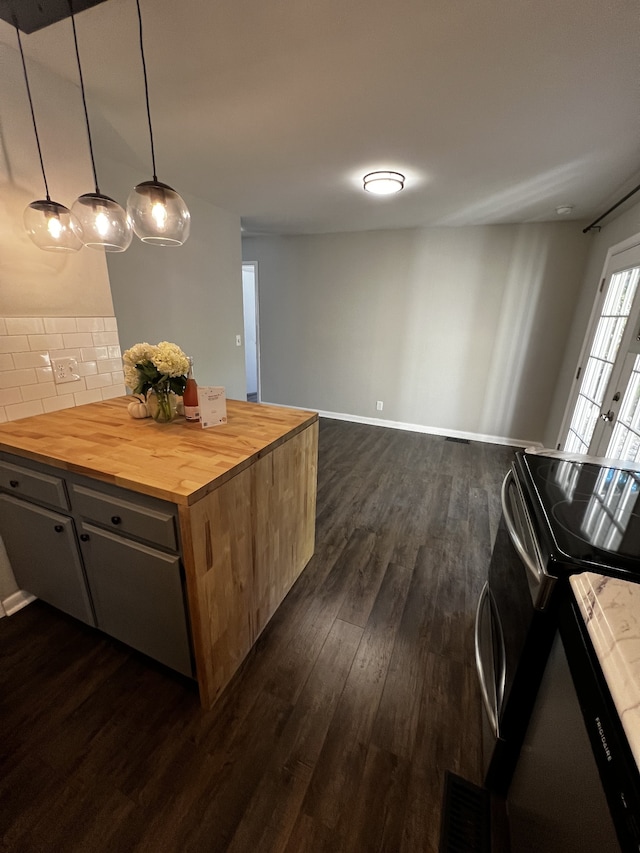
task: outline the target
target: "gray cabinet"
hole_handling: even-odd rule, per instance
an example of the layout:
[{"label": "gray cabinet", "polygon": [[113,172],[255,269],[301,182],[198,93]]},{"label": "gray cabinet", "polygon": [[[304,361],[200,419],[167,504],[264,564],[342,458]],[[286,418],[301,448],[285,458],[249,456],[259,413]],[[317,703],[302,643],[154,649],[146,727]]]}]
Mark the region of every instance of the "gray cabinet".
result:
[{"label": "gray cabinet", "polygon": [[186,610],[176,511],[172,504],[67,472],[61,478],[56,470],[35,462],[1,454],[0,459],[0,529],[17,582],[22,588],[54,606],[114,637],[185,675],[193,676],[190,637]]},{"label": "gray cabinet", "polygon": [[192,674],[189,640],[186,625],[179,557],[175,554],[168,554],[83,522],[80,528],[81,546],[98,625],[105,632],[187,676]]},{"label": "gray cabinet", "polygon": [[17,581],[20,586],[48,603],[90,625],[96,625],[86,585],[83,569],[77,547],[73,520],[67,516],[7,495],[0,495],[0,531]]}]

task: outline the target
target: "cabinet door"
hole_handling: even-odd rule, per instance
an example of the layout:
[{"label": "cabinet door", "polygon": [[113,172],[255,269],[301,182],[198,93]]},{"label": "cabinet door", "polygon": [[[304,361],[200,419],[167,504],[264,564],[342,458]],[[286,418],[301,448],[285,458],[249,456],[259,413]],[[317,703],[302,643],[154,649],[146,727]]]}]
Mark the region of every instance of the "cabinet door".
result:
[{"label": "cabinet door", "polygon": [[105,632],[185,675],[193,675],[179,560],[178,556],[163,553],[88,524],[82,524],[80,536],[86,571],[96,614],[97,625]]},{"label": "cabinet door", "polygon": [[91,625],[95,624],[75,535],[73,519],[7,495],[0,495],[0,533],[4,542],[15,577],[20,587],[61,610]]}]

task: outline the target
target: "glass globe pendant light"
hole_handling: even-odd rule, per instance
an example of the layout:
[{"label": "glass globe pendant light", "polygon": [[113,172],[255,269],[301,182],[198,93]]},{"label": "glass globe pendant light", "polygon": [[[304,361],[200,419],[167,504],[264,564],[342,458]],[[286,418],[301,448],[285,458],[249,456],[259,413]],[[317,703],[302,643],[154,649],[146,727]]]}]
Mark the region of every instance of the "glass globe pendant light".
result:
[{"label": "glass globe pendant light", "polygon": [[19,29],[15,26],[21,59],[41,168],[47,198],[31,202],[24,212],[23,219],[26,231],[32,242],[42,250],[56,252],[76,252],[83,246],[78,233],[81,229],[79,223],[75,222],[72,212],[62,204],[51,200],[45,172],[33,105]]},{"label": "glass globe pendant light", "polygon": [[[81,195],[73,204],[71,210],[78,225],[78,235],[85,246],[95,249],[103,249],[107,252],[124,252],[129,246],[132,239],[131,223],[124,209],[113,199],[103,194],[99,190],[87,108],[84,84],[80,60],[75,22],[72,6],[72,0],[69,0],[70,15],[72,24],[74,41],[90,154],[95,187],[95,192]],[[76,227],[73,221],[71,227]]]},{"label": "glass globe pendant light", "polygon": [[190,214],[186,204],[180,195],[173,188],[157,180],[153,135],[149,102],[148,83],[143,43],[142,20],[139,0],[136,0],[139,24],[140,47],[144,80],[147,115],[149,128],[153,176],[152,180],[140,183],[133,188],[127,200],[127,210],[135,234],[142,242],[167,247],[184,245],[190,234]]}]

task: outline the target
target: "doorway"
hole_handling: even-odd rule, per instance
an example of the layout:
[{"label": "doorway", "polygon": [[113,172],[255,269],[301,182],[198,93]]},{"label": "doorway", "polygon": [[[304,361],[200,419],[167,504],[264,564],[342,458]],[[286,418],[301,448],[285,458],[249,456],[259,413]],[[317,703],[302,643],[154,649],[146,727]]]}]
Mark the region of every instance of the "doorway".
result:
[{"label": "doorway", "polygon": [[575,380],[573,393],[565,417],[558,448],[569,452],[635,461],[640,460],[640,287],[640,238],[635,238],[609,252]]},{"label": "doorway", "polygon": [[259,341],[258,278],[256,262],[243,262],[242,270],[244,330],[245,352],[245,365],[247,396],[248,402],[257,402],[261,401],[260,384],[259,353]]}]

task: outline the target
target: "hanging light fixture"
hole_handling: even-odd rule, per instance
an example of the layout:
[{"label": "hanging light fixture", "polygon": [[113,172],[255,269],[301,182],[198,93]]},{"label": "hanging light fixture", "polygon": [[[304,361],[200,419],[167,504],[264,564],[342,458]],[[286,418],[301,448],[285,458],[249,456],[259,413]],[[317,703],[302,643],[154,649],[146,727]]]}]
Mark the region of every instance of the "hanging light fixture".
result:
[{"label": "hanging light fixture", "polygon": [[46,198],[31,202],[25,210],[23,220],[28,235],[35,245],[46,251],[67,252],[77,252],[82,246],[81,240],[76,232],[81,230],[79,223],[75,223],[76,229],[72,228],[74,217],[71,211],[63,205],[51,200],[46,177],[27,72],[20,34],[17,24],[14,24],[16,31],[36,141],[45,190]]},{"label": "hanging light fixture", "polygon": [[162,246],[181,246],[188,239],[190,231],[190,214],[186,204],[180,195],[168,185],[158,181],[156,173],[155,153],[150,111],[147,73],[144,52],[141,10],[139,0],[136,0],[139,25],[140,47],[144,81],[147,114],[149,130],[153,175],[153,179],[136,185],[129,195],[127,202],[127,211],[132,223],[134,232],[142,242]]},{"label": "hanging light fixture", "polygon": [[79,225],[78,235],[86,247],[97,249],[103,249],[108,252],[122,252],[128,248],[132,239],[131,223],[125,211],[116,201],[100,192],[98,184],[81,66],[72,4],[72,0],[69,0],[69,5],[82,98],[95,188],[95,193],[88,193],[80,196],[72,205],[72,212],[75,216]]}]

